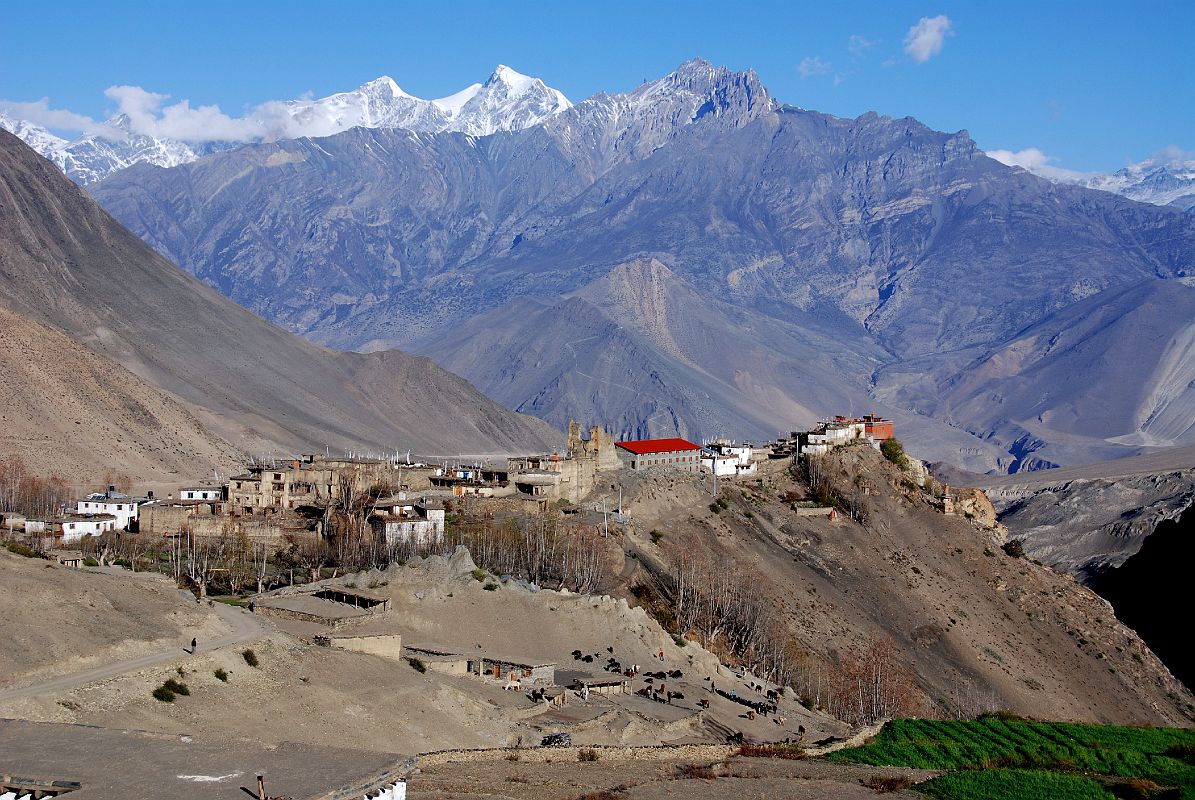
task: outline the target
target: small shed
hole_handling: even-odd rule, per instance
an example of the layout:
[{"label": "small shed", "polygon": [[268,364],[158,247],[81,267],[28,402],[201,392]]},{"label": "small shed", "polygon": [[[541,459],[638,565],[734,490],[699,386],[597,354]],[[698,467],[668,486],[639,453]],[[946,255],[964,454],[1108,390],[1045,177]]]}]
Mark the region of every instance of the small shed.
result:
[{"label": "small shed", "polygon": [[387,611],[389,608],[390,598],[381,595],[353,588],[341,586],[326,586],[313,593],[315,597],[349,605],[372,612],[376,610]]}]

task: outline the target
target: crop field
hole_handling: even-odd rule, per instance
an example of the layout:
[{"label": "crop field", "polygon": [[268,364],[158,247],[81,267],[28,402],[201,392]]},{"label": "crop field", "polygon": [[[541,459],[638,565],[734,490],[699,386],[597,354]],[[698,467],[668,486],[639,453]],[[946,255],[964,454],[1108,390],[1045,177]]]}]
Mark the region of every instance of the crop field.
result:
[{"label": "crop field", "polygon": [[991,716],[972,721],[897,720],[888,724],[870,744],[831,755],[832,761],[941,770],[948,773],[918,786],[918,791],[943,800],[1058,798],[1062,800],[1167,797],[1195,800],[1195,730],[1167,728],[1138,728],[1029,721]]}]

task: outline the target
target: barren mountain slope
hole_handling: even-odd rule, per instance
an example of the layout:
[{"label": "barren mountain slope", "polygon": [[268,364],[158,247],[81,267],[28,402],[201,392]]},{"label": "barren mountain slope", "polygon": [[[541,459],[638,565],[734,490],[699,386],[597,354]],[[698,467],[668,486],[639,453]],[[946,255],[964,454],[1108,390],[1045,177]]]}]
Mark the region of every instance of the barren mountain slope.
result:
[{"label": "barren mountain slope", "polygon": [[938,420],[874,401],[867,395],[871,374],[888,356],[868,338],[865,329],[830,308],[789,320],[702,296],[693,285],[655,258],[621,264],[602,277],[557,301],[523,298],[473,319],[447,333],[412,345],[452,371],[468,371],[481,389],[498,401],[563,427],[579,407],[594,408],[594,417],[628,438],[649,436],[661,426],[693,439],[721,433],[769,439],[779,433],[813,425],[824,409],[900,415],[903,428],[924,448],[929,443],[958,462],[990,463],[1001,458],[1002,451]]},{"label": "barren mountain slope", "polygon": [[9,133],[0,131],[0,305],[56,328],[100,354],[109,357],[143,379],[206,411],[203,421],[242,449],[259,451],[271,446],[293,449],[351,448],[406,449],[432,454],[541,448],[558,438],[544,423],[508,411],[484,397],[465,381],[438,368],[429,360],[391,351],[366,355],[337,353],[307,342],[258,318],[160,257],[117,223],[50,164]]},{"label": "barren mountain slope", "polygon": [[[867,522],[801,516],[777,497],[809,489],[776,471],[762,483],[722,484],[730,509],[719,514],[710,512],[709,480],[651,475],[628,487],[623,506],[633,515],[645,564],[658,560],[660,569],[670,570],[679,558],[704,558],[739,569],[779,604],[800,645],[833,663],[850,647],[875,637],[891,637],[903,662],[913,669],[930,705],[948,713],[958,707],[1003,707],[1039,717],[1112,722],[1190,724],[1192,697],[1140,639],[1116,619],[1109,604],[1071,578],[1000,550],[1001,533],[961,517],[944,516],[870,447],[853,447],[835,452],[828,466],[831,482],[844,498],[855,498]],[[650,544],[645,534],[654,528],[664,533],[661,547]],[[642,571],[631,582],[647,579]]]},{"label": "barren mountain slope", "polygon": [[111,361],[88,350],[60,332],[11,311],[0,309],[0,413],[0,455],[20,454],[32,474],[56,473],[81,481],[97,480],[113,467],[135,479],[174,477],[187,480],[217,469],[226,472],[237,464],[241,456],[231,444],[207,431],[186,405]]}]

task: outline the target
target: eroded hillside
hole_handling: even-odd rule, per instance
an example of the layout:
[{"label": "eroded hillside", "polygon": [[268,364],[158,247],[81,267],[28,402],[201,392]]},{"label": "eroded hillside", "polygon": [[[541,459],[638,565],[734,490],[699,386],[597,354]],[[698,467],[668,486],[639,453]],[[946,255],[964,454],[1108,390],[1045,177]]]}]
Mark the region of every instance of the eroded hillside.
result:
[{"label": "eroded hillside", "polygon": [[843,510],[837,517],[799,516],[797,500],[813,495],[807,482],[775,463],[761,481],[720,487],[726,510],[713,511],[710,479],[658,475],[633,478],[625,485],[624,506],[636,522],[627,549],[640,554],[642,568],[630,574],[624,590],[648,584],[667,596],[668,577],[684,563],[701,560],[739,574],[774,604],[784,625],[805,652],[806,684],[832,672],[851,650],[879,640],[891,640],[898,657],[892,662],[915,673],[923,713],[961,714],[1001,707],[1039,717],[1127,723],[1189,724],[1193,698],[1135,634],[1117,620],[1109,604],[1068,576],[1003,551],[1004,531],[974,518],[944,515],[924,490],[872,449],[863,446],[839,449],[820,466],[825,492],[836,495]]}]

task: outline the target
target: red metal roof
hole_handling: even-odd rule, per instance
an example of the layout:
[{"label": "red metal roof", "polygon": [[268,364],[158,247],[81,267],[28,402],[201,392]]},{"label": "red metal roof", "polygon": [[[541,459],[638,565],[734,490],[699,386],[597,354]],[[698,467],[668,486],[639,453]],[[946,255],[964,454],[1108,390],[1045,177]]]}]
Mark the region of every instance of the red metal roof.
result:
[{"label": "red metal roof", "polygon": [[616,442],[617,446],[638,455],[683,451],[701,450],[701,446],[680,438],[666,438],[664,439],[645,440]]}]

